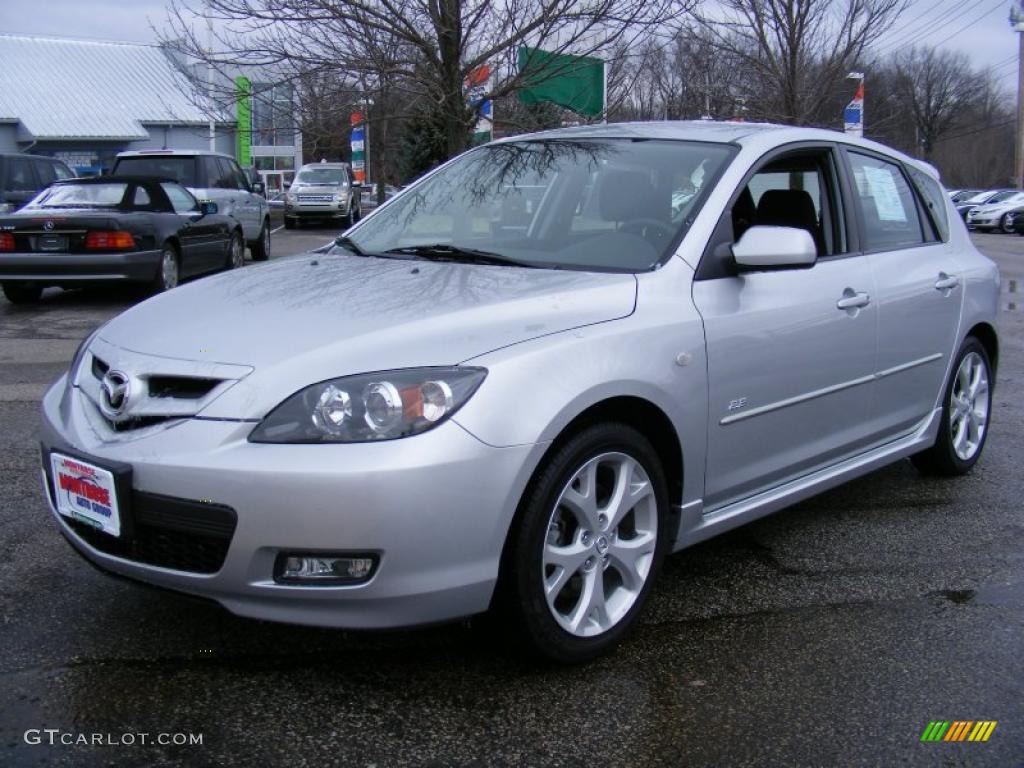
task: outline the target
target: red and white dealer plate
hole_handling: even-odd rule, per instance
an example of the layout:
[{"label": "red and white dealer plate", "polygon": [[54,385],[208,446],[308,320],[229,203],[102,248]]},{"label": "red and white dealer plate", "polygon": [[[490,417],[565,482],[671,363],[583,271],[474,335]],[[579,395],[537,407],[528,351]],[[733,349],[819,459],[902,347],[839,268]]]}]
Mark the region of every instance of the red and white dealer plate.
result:
[{"label": "red and white dealer plate", "polygon": [[109,471],[83,461],[54,452],[50,454],[57,511],[64,515],[81,521],[116,537],[120,535],[121,526],[113,474]]}]

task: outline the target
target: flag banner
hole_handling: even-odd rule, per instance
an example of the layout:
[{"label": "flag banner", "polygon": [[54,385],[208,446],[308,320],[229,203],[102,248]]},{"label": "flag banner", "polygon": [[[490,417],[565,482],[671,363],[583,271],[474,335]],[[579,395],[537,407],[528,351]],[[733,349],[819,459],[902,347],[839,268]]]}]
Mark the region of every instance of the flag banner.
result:
[{"label": "flag banner", "polygon": [[251,139],[252,135],[251,112],[251,84],[249,78],[240,76],[235,78],[236,94],[236,153],[238,162],[243,168],[251,165]]},{"label": "flag banner", "polygon": [[598,117],[604,113],[604,72],[605,62],[600,58],[553,53],[524,46],[518,50],[518,67],[524,86],[518,93],[520,101],[527,104],[552,102],[585,116]]},{"label": "flag banner", "polygon": [[471,71],[464,79],[467,105],[476,112],[478,118],[471,139],[473,145],[483,144],[491,140],[493,136],[493,102],[489,99],[485,98],[492,88],[491,76],[492,72],[489,64],[483,64]]},{"label": "flag banner", "polygon": [[863,133],[864,97],[864,85],[862,81],[858,86],[853,100],[848,104],[844,111],[844,128],[846,133],[861,137]]},{"label": "flag banner", "polygon": [[351,132],[350,141],[352,174],[356,182],[361,184],[365,182],[365,151],[366,147],[365,134],[364,115],[360,112],[353,112],[350,117]]}]

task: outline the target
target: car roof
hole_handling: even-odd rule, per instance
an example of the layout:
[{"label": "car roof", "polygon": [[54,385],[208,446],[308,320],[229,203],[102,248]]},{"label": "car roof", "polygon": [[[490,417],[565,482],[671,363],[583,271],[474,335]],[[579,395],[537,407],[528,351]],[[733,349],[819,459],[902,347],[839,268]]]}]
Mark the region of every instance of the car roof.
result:
[{"label": "car roof", "polygon": [[600,138],[652,139],[696,141],[729,144],[765,150],[801,141],[817,141],[836,142],[885,154],[923,170],[938,179],[938,171],[929,164],[906,155],[891,147],[834,130],[768,123],[708,120],[660,121],[599,124],[555,129],[499,139],[496,143],[545,139]]},{"label": "car roof", "polygon": [[4,152],[0,152],[0,157],[5,158],[21,158],[45,160],[64,163],[64,161],[59,158],[49,156],[26,153]]},{"label": "car roof", "polygon": [[128,175],[108,175],[104,176],[84,177],[54,181],[53,185],[76,184],[128,183],[143,184],[155,184],[167,182],[182,185],[177,180],[170,178],[150,176]]},{"label": "car roof", "polygon": [[348,168],[350,164],[343,162],[317,162],[315,163],[307,163],[302,165],[299,170],[303,170],[309,168]]},{"label": "car roof", "polygon": [[159,150],[134,150],[124,151],[117,154],[116,158],[134,157],[161,156],[181,156],[185,157],[200,156],[216,156],[234,160],[234,157],[225,153],[207,150],[198,150],[163,149]]}]

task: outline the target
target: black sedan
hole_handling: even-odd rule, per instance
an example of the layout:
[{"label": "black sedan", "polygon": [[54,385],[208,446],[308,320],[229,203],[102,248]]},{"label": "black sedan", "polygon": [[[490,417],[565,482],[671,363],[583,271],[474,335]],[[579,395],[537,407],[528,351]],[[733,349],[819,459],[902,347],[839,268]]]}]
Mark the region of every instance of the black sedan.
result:
[{"label": "black sedan", "polygon": [[241,266],[244,260],[244,242],[236,221],[218,213],[215,202],[200,201],[176,181],[148,178],[110,176],[57,182],[40,193],[19,212],[0,216],[0,280],[5,297],[14,304],[38,301],[44,286],[76,287],[88,283],[132,282],[148,284],[155,293],[175,287],[181,278],[210,271]]}]

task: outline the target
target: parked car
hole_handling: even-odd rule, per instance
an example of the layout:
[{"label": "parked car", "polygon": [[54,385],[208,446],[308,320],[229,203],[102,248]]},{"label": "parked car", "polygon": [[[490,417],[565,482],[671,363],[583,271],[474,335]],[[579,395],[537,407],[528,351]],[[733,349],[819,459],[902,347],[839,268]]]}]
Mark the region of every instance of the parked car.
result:
[{"label": "parked car", "polygon": [[54,181],[74,178],[75,174],[65,163],[54,158],[26,154],[0,153],[0,214],[7,213],[18,209]]},{"label": "parked car", "polygon": [[[361,197],[361,208],[374,208],[378,206],[377,197],[377,184],[363,185]],[[386,184],[384,185],[385,203],[401,191],[402,188]]]},{"label": "parked car", "polygon": [[985,203],[972,207],[967,213],[965,221],[968,227],[983,231],[1001,230],[1008,233],[1013,231],[1008,221],[1007,217],[1010,211],[1024,204],[1024,191],[1008,191],[995,196]]},{"label": "parked car", "polygon": [[354,179],[347,163],[329,163],[323,162],[303,165],[297,173],[285,197],[284,225],[288,229],[294,228],[299,220],[306,219],[342,219],[345,226],[349,226],[361,218],[361,197],[360,186]]},{"label": "parked car", "polygon": [[997,189],[982,192],[959,203],[954,204],[957,211],[966,224],[968,213],[978,206],[989,203],[998,202],[998,198],[1015,194],[1018,190],[1006,189]]},{"label": "parked car", "polygon": [[233,219],[241,230],[255,262],[269,260],[271,249],[271,228],[268,204],[264,197],[265,188],[261,182],[252,183],[234,158],[227,155],[206,151],[192,150],[143,150],[118,153],[111,174],[143,176],[174,179],[187,188],[197,199],[215,202],[220,213]]},{"label": "parked car", "polygon": [[16,213],[0,216],[0,280],[4,294],[11,303],[37,302],[45,286],[77,287],[90,283],[128,282],[147,283],[157,292],[175,288],[180,278],[218,269],[239,267],[243,264],[244,248],[241,232],[235,219],[218,214],[215,202],[198,202],[184,187],[173,181],[147,178],[109,176],[56,182]]},{"label": "parked car", "polygon": [[[997,362],[998,269],[974,248],[931,167],[870,141],[819,129],[702,122],[585,126],[507,139],[470,150],[432,172],[339,238],[329,251],[197,281],[134,307],[90,334],[43,400],[41,436],[45,491],[58,527],[76,551],[110,573],[217,600],[239,616],[355,629],[405,626],[455,619],[492,609],[507,616],[509,630],[550,659],[578,662],[608,650],[636,625],[665,556],[907,456],[924,472],[959,476],[974,467],[986,445]],[[676,211],[672,203],[681,189],[695,194]]]},{"label": "parked car", "polygon": [[955,203],[963,202],[984,192],[984,190],[976,189],[963,189],[954,191],[950,190],[948,194],[951,200]]}]

